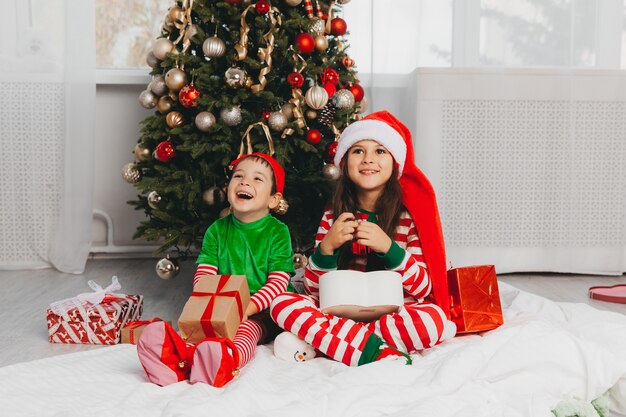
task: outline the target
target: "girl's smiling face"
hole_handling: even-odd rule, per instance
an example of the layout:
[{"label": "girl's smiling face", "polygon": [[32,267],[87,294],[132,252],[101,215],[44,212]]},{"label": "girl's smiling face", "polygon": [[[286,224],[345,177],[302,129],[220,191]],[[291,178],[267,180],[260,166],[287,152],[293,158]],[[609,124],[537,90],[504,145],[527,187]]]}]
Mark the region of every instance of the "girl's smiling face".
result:
[{"label": "girl's smiling face", "polygon": [[394,159],[388,150],[384,146],[373,140],[367,139],[355,143],[347,152],[347,172],[350,179],[355,185],[359,192],[378,192],[382,191],[385,185],[390,178],[393,172]]}]

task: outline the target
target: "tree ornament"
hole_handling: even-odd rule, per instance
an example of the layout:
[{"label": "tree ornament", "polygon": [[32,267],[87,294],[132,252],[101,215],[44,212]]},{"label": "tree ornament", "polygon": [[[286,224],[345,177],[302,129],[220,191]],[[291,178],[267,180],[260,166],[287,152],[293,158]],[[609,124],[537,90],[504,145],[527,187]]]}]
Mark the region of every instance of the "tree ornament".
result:
[{"label": "tree ornament", "polygon": [[167,253],[166,257],[159,260],[156,265],[156,272],[158,276],[162,279],[167,280],[174,278],[179,272],[180,268],[178,263],[176,259],[172,258]]},{"label": "tree ornament", "polygon": [[122,178],[127,182],[131,184],[135,184],[139,181],[141,177],[141,173],[136,167],[135,163],[126,163],[122,168]]},{"label": "tree ornament", "polygon": [[282,215],[286,214],[289,208],[289,205],[287,201],[284,197],[281,197],[281,198],[278,203],[278,204],[272,211],[277,214]]},{"label": "tree ornament", "polygon": [[328,159],[332,161],[334,158],[336,154],[338,143],[339,142],[335,141],[329,144],[326,151],[326,155]]},{"label": "tree ornament", "polygon": [[324,84],[323,83],[323,87],[326,91],[328,95],[328,97],[333,97],[336,91],[336,87],[335,84],[328,82]]},{"label": "tree ornament", "polygon": [[163,76],[158,75],[160,76],[155,77],[148,85],[148,89],[158,96],[162,96],[168,93],[168,89]]},{"label": "tree ornament", "polygon": [[287,117],[280,111],[276,111],[271,113],[268,119],[268,124],[270,128],[274,131],[278,132],[282,132],[286,127],[288,123]]},{"label": "tree ornament", "polygon": [[293,257],[294,267],[296,269],[306,268],[308,264],[308,259],[304,254],[300,253],[295,253]]},{"label": "tree ornament", "polygon": [[160,64],[160,60],[157,59],[153,51],[151,51],[147,54],[146,61],[147,65],[154,69],[158,67]]},{"label": "tree ornament", "polygon": [[358,102],[362,101],[364,97],[364,89],[358,83],[354,83],[356,84],[352,84],[349,88],[349,91],[353,94],[354,98],[355,101]]},{"label": "tree ornament", "polygon": [[193,107],[197,105],[197,100],[200,96],[200,92],[192,83],[183,87],[180,91],[178,96],[180,104],[184,107],[187,108]]},{"label": "tree ornament", "polygon": [[260,0],[255,4],[255,8],[258,14],[263,15],[268,13],[271,7],[268,1],[266,0]]},{"label": "tree ornament", "polygon": [[158,144],[154,152],[154,157],[158,160],[162,162],[168,162],[174,158],[176,152],[171,141],[169,139]]},{"label": "tree ornament", "polygon": [[296,49],[302,54],[306,54],[307,55],[312,53],[315,49],[315,40],[311,34],[307,33],[300,33],[295,40]]},{"label": "tree ornament", "polygon": [[305,80],[303,75],[299,72],[291,72],[287,77],[288,82],[292,88],[301,88],[303,85]]},{"label": "tree ornament", "polygon": [[230,67],[225,73],[225,81],[228,86],[234,88],[241,88],[246,86],[246,82],[248,78],[246,71],[238,67]]},{"label": "tree ornament", "polygon": [[313,109],[321,109],[327,104],[328,100],[328,94],[326,90],[322,87],[316,85],[307,90],[305,96],[305,100],[307,105]]},{"label": "tree ornament", "polygon": [[328,41],[325,35],[320,35],[315,37],[315,47],[318,52],[324,52],[328,47]]},{"label": "tree ornament", "polygon": [[165,81],[168,88],[174,92],[177,92],[184,87],[187,83],[187,77],[186,73],[182,70],[178,68],[172,68],[166,73],[165,77]]},{"label": "tree ornament", "polygon": [[368,107],[368,103],[367,98],[363,98],[359,104],[359,105],[356,110],[359,113],[363,113],[367,111]]},{"label": "tree ornament", "polygon": [[345,57],[342,62],[345,68],[348,69],[352,68],[354,66],[355,62],[354,60],[348,57]]},{"label": "tree ornament", "polygon": [[242,117],[241,110],[239,106],[235,106],[229,109],[225,108],[220,111],[220,119],[227,125],[233,127],[237,125],[242,122]]},{"label": "tree ornament", "polygon": [[322,172],[325,178],[332,180],[337,180],[341,176],[341,172],[337,166],[336,166],[332,163],[325,163],[322,169]]},{"label": "tree ornament", "polygon": [[156,106],[158,111],[162,114],[166,114],[167,113],[173,108],[174,102],[171,97],[167,96],[163,96],[158,99],[157,106]]},{"label": "tree ornament", "polygon": [[263,111],[261,115],[262,119],[267,121],[269,118],[271,114],[271,112],[266,110],[264,111]]},{"label": "tree ornament", "polygon": [[350,0],[338,0],[338,3],[344,5],[350,2]]},{"label": "tree ornament", "polygon": [[286,103],[281,106],[281,110],[282,112],[287,118],[289,120],[293,118],[293,113],[295,106],[293,103],[287,102],[289,103]]},{"label": "tree ornament", "polygon": [[309,31],[314,37],[317,37],[325,34],[325,28],[326,24],[324,20],[317,18],[316,18],[312,20],[312,22]]},{"label": "tree ornament", "polygon": [[205,204],[209,206],[220,205],[225,201],[226,196],[224,192],[219,186],[213,185],[204,191],[202,195],[202,199]]},{"label": "tree ornament", "polygon": [[195,124],[198,129],[203,132],[208,132],[212,126],[216,123],[216,119],[214,115],[210,112],[206,111],[202,111],[196,115],[195,120]]},{"label": "tree ornament", "polygon": [[139,161],[145,161],[149,159],[151,155],[151,153],[150,149],[143,147],[141,144],[137,143],[133,151],[135,158]]},{"label": "tree ornament", "polygon": [[306,138],[308,142],[314,145],[318,144],[322,139],[322,135],[320,131],[316,129],[309,129],[307,132]]},{"label": "tree ornament", "polygon": [[162,199],[163,198],[159,195],[157,191],[152,191],[148,194],[147,198],[147,202],[150,208],[155,209],[155,210],[159,208],[158,206]]},{"label": "tree ornament", "polygon": [[158,102],[158,98],[152,91],[148,90],[144,90],[140,95],[139,97],[139,101],[142,106],[143,107],[147,109],[151,109],[155,107],[156,106]]},{"label": "tree ornament", "polygon": [[159,38],[155,43],[153,47],[153,53],[156,58],[161,61],[166,58],[168,53],[172,52],[175,47],[173,42],[166,38]]},{"label": "tree ornament", "polygon": [[339,75],[337,71],[335,69],[331,68],[326,68],[320,76],[320,77],[322,84],[331,83],[335,85],[338,85],[340,81]]},{"label": "tree ornament", "polygon": [[330,101],[318,114],[318,122],[328,127],[330,127],[333,123],[336,112],[336,108]]},{"label": "tree ornament", "polygon": [[340,109],[350,108],[354,106],[355,102],[355,98],[353,94],[349,90],[345,89],[340,89],[342,90],[337,91],[333,97],[333,102],[336,107]]},{"label": "tree ornament", "polygon": [[216,35],[208,38],[204,41],[202,48],[204,54],[208,58],[217,58],[221,57],[225,54],[226,50],[226,46],[223,40]]},{"label": "tree ornament", "polygon": [[289,5],[293,7],[300,5],[302,2],[302,0],[285,0],[285,2]]},{"label": "tree ornament", "polygon": [[317,118],[318,114],[318,112],[314,110],[310,110],[310,109],[306,111],[306,115],[308,119],[313,120]]},{"label": "tree ornament", "polygon": [[166,116],[166,124],[172,129],[177,127],[183,124],[184,122],[184,117],[181,112],[175,111],[170,111]]},{"label": "tree ornament", "polygon": [[344,35],[347,31],[347,24],[344,19],[338,17],[333,19],[332,20],[330,26],[330,31],[333,36],[340,36]]}]

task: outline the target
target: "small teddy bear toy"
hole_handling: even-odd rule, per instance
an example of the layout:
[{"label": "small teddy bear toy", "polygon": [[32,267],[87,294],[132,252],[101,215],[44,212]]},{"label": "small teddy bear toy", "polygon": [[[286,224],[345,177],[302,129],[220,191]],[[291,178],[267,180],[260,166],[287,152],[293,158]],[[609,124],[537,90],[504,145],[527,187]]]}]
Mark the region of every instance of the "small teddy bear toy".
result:
[{"label": "small teddy bear toy", "polygon": [[274,355],[278,358],[287,361],[303,362],[314,358],[316,355],[315,349],[310,345],[293,334],[287,331],[285,331],[277,336],[274,342]]}]

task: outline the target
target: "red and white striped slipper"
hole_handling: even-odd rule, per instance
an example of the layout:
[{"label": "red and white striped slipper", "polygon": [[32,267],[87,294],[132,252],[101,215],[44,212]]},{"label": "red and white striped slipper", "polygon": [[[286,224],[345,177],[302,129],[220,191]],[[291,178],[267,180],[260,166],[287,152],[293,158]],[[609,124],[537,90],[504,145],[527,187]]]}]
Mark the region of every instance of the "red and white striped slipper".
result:
[{"label": "red and white striped slipper", "polygon": [[194,345],[188,345],[168,323],[161,321],[148,324],[138,339],[137,350],[140,362],[150,381],[158,385],[163,386],[186,380],[189,376],[194,349]]},{"label": "red and white striped slipper", "polygon": [[195,348],[193,359],[193,364],[190,374],[189,379],[191,383],[202,382],[209,384],[215,387],[222,387],[235,377],[239,375],[239,353],[233,342],[229,339],[223,338],[206,338],[198,343]]}]

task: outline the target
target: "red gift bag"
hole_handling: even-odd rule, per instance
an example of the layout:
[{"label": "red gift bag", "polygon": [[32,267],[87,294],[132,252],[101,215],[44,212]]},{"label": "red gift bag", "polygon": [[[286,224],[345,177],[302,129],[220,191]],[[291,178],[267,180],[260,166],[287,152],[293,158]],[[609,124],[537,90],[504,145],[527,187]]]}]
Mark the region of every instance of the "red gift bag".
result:
[{"label": "red gift bag", "polygon": [[479,332],[494,329],[503,324],[503,318],[497,279],[494,265],[477,265],[450,269],[447,273],[449,289],[451,296],[451,317],[457,328],[457,333],[464,333]]}]

